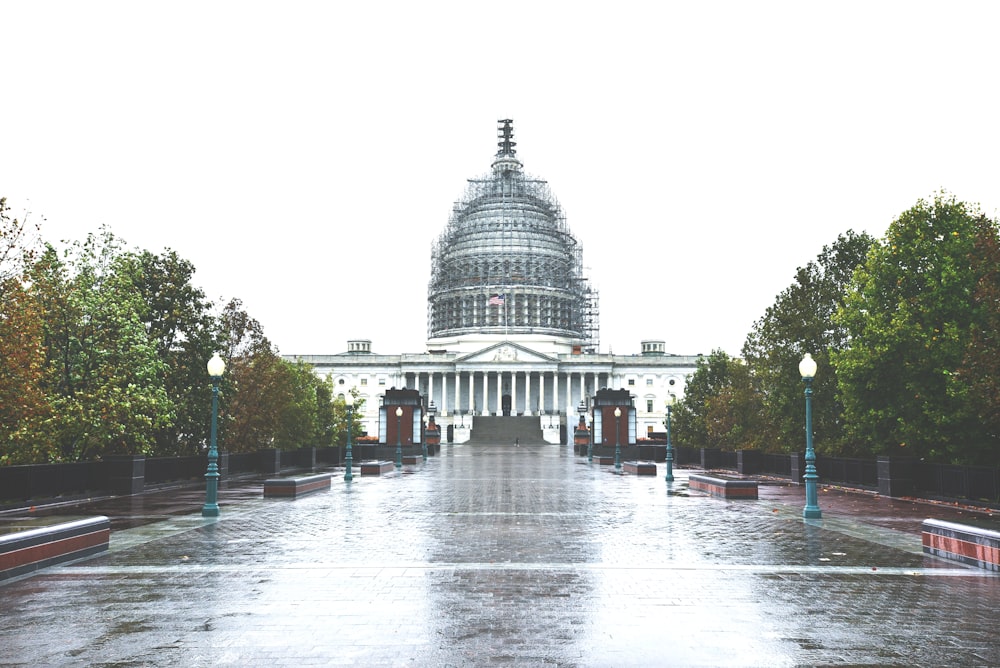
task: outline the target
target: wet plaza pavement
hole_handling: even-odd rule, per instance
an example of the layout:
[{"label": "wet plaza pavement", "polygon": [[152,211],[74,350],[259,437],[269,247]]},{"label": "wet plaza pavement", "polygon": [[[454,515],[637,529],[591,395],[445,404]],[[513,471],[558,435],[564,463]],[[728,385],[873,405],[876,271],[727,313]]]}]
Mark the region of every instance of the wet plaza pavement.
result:
[{"label": "wet plaza pavement", "polygon": [[[427,666],[1000,666],[996,621],[1000,605],[1000,576],[922,554],[919,530],[922,518],[995,520],[967,509],[919,504],[827,489],[819,496],[824,519],[807,523],[800,518],[805,496],[799,486],[764,485],[757,501],[724,501],[688,491],[686,470],[675,470],[677,481],[666,484],[661,463],[656,477],[618,475],[559,446],[443,446],[440,456],[382,477],[333,478],[333,489],[297,499],[263,499],[260,480],[235,483],[220,493],[221,518],[201,518],[202,490],[177,490],[96,503],[85,510],[111,516],[114,528],[108,553],[0,584],[0,664],[7,666],[271,666],[302,665]],[[49,510],[80,515],[80,507]]]}]

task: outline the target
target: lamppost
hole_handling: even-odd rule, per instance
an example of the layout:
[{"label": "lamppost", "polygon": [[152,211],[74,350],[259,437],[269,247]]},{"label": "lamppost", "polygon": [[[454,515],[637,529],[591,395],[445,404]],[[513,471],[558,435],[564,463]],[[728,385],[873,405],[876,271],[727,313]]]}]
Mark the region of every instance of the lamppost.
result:
[{"label": "lamppost", "polygon": [[202,509],[202,516],[207,517],[218,517],[220,513],[220,508],[217,501],[217,495],[219,474],[218,465],[217,434],[218,384],[225,370],[225,363],[216,352],[207,364],[207,370],[212,382],[212,404],[210,442],[207,471],[205,475],[206,481],[206,500]]},{"label": "lamppost", "polygon": [[349,481],[353,480],[352,466],[353,468],[352,441],[353,412],[354,400],[352,393],[350,391],[345,394],[345,404],[347,415],[347,439],[345,465],[346,469],[344,476],[344,481]]},{"label": "lamppost", "polygon": [[398,470],[402,469],[401,431],[401,418],[403,414],[403,411],[401,407],[396,407],[395,414],[397,418],[397,435],[396,458],[395,468]]},{"label": "lamppost", "polygon": [[620,407],[616,407],[614,413],[616,420],[615,447],[615,461],[614,465],[617,474],[621,472],[620,451],[620,418],[622,413]]},{"label": "lamppost", "polygon": [[[436,408],[432,399],[428,405],[428,417],[431,424],[434,425],[434,417],[436,413]],[[422,453],[423,461],[426,462],[428,457],[427,448],[427,440],[426,433],[422,439]]]},{"label": "lamppost", "polygon": [[807,352],[799,365],[800,374],[805,384],[805,398],[806,418],[805,423],[806,435],[805,472],[804,476],[806,491],[806,504],[803,511],[803,518],[808,519],[821,519],[821,511],[818,505],[817,488],[818,477],[815,465],[816,458],[813,446],[812,419],[811,399],[812,395],[812,382],[817,370],[817,364]]},{"label": "lamppost", "polygon": [[674,455],[671,440],[671,416],[672,408],[676,400],[675,396],[671,394],[666,402],[667,419],[666,417],[667,439],[666,452],[665,456],[666,472],[665,481],[670,482],[674,482],[673,467]]}]

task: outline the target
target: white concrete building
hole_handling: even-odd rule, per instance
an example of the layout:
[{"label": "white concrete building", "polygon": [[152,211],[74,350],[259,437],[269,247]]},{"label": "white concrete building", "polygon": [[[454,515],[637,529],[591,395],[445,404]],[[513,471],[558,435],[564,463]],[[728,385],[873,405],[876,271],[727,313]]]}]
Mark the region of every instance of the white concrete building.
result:
[{"label": "white concrete building", "polygon": [[370,339],[349,340],[347,351],[338,354],[288,356],[313,364],[317,374],[333,377],[336,395],[356,388],[366,401],[362,420],[368,433],[378,434],[378,408],[386,388],[415,389],[437,409],[437,422],[456,443],[466,441],[478,415],[515,415],[536,417],[546,442],[559,443],[561,425],[564,441],[570,442],[581,402],[587,406],[597,389],[629,389],[634,405],[637,437],[664,430],[666,400],[683,396],[686,377],[694,371],[698,356],[666,354],[664,340],[644,340],[636,355],[612,355],[599,353],[599,299],[582,270],[582,252],[546,182],[525,174],[514,150],[512,121],[502,120],[498,128],[499,148],[490,174],[470,181],[463,199],[456,203],[451,219],[433,246],[428,297],[428,339],[424,353],[387,355],[373,353]]}]

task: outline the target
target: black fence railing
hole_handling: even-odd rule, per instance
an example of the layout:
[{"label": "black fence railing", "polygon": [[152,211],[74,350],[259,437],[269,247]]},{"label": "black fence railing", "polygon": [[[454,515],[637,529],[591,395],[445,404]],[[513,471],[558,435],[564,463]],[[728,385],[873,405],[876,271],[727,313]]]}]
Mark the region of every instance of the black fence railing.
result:
[{"label": "black fence railing", "polygon": [[[133,494],[145,487],[201,481],[207,468],[207,455],[146,458],[119,457],[95,462],[0,467],[0,507],[17,507],[27,502],[103,494]],[[816,464],[821,483],[876,490],[887,496],[908,496],[969,501],[973,503],[1000,504],[1000,468],[938,464],[903,458],[880,457],[876,460],[830,457],[819,455]],[[745,475],[772,475],[800,483],[805,461],[801,453],[784,454],[764,453],[752,450],[730,451],[674,446],[674,465],[712,469],[733,470]],[[238,475],[272,475],[285,470],[341,466],[345,451],[341,448],[305,448],[286,451],[270,450],[248,453],[221,453],[219,464],[222,479]],[[354,463],[369,459],[393,459],[395,450],[390,446],[364,444],[353,446]],[[623,448],[622,456],[663,462],[665,458],[666,445],[642,445]],[[586,454],[586,445],[576,447],[577,454]],[[439,451],[439,445],[427,448],[432,456]],[[412,446],[403,450],[416,452]]]}]

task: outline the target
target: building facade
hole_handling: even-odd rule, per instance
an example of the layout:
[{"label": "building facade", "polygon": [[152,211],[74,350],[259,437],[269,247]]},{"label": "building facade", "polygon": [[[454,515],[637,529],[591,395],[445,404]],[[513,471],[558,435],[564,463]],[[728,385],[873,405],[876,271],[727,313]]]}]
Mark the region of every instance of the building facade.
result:
[{"label": "building facade", "polygon": [[663,340],[644,340],[637,355],[601,354],[599,347],[599,298],[583,271],[582,251],[546,181],[527,175],[516,155],[512,121],[504,118],[498,125],[498,150],[488,175],[471,180],[443,231],[432,247],[428,301],[427,344],[424,353],[386,355],[373,353],[370,339],[349,340],[346,352],[337,354],[289,356],[312,364],[317,374],[333,378],[335,396],[356,389],[365,400],[360,419],[369,433],[378,433],[379,408],[387,389],[417,389],[437,417],[437,423],[459,443],[468,439],[477,415],[535,416],[546,442],[570,442],[582,406],[588,408],[597,389],[628,389],[633,402],[637,437],[664,430],[666,401],[682,397],[687,376],[694,372],[698,356],[666,354]]}]

